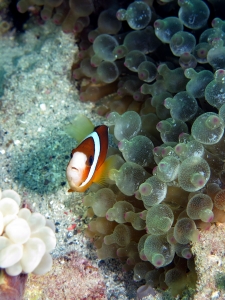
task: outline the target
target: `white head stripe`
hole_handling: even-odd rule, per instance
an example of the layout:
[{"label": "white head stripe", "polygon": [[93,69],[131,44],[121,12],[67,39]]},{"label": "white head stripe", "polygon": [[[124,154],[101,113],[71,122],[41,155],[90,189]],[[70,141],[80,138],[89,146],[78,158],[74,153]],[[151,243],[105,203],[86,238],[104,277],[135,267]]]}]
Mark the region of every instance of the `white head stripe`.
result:
[{"label": "white head stripe", "polygon": [[85,138],[85,140],[90,137],[93,138],[94,144],[94,159],[92,164],[88,175],[86,179],[80,186],[81,187],[85,185],[90,181],[93,176],[96,169],[97,164],[100,153],[100,139],[98,133],[94,131],[95,132],[93,132]]}]

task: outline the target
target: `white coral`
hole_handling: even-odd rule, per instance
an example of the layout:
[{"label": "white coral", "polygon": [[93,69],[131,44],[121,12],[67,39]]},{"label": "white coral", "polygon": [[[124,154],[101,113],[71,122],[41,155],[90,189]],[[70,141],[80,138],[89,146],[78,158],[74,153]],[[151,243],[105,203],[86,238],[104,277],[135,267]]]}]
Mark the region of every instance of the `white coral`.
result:
[{"label": "white coral", "polygon": [[52,268],[52,256],[48,253],[55,248],[56,243],[56,239],[54,231],[54,224],[39,213],[31,213],[30,209],[24,208],[20,209],[19,206],[21,202],[20,196],[14,190],[6,190],[1,193],[0,190],[0,268],[4,268],[8,275],[15,276],[21,273],[33,273],[39,275],[47,273]]}]

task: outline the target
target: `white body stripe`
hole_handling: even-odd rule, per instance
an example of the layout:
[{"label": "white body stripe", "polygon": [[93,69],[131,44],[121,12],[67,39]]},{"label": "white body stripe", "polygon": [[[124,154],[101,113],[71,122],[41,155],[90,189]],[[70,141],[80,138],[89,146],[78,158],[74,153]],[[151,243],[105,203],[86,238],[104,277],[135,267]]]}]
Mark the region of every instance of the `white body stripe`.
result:
[{"label": "white body stripe", "polygon": [[86,179],[80,186],[81,187],[85,185],[90,181],[93,176],[95,172],[98,160],[100,153],[100,139],[98,133],[94,131],[95,132],[93,132],[85,138],[85,140],[90,137],[93,138],[94,144],[94,157],[93,162],[91,166],[90,171]]}]

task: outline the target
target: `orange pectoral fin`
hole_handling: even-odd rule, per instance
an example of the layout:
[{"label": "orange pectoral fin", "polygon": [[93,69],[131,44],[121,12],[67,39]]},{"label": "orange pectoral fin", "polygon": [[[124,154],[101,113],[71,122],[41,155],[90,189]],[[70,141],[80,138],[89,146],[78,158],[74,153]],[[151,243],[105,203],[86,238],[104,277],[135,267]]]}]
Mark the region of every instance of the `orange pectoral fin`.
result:
[{"label": "orange pectoral fin", "polygon": [[109,177],[109,171],[112,169],[118,169],[118,162],[121,162],[121,159],[123,162],[123,159],[118,155],[113,155],[109,157],[105,160],[105,161],[99,168],[95,173],[93,177],[93,182],[94,182],[100,185],[105,186],[110,182]]}]

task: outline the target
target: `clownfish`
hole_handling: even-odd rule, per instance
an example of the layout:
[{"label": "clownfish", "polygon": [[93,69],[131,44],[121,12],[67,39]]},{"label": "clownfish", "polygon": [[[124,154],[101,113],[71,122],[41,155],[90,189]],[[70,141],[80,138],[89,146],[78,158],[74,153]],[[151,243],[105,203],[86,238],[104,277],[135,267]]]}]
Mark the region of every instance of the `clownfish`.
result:
[{"label": "clownfish", "polygon": [[84,138],[81,142],[76,148],[72,150],[71,154],[71,158],[68,164],[66,172],[67,179],[70,186],[69,192],[73,192],[75,191],[79,192],[83,192],[94,182],[101,184],[104,179],[103,177],[104,171],[104,161],[105,163],[108,147],[108,127],[105,125],[102,125],[95,127],[93,132]]}]

